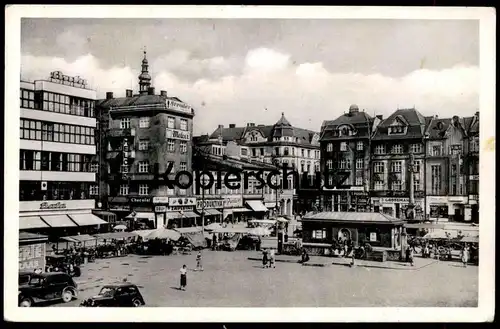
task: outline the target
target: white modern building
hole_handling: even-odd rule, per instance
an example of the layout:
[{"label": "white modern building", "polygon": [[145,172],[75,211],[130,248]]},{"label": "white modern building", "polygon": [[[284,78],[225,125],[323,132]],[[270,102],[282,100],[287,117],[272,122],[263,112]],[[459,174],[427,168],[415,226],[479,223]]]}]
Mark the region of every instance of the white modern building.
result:
[{"label": "white modern building", "polygon": [[95,162],[96,148],[95,134],[96,124],[94,109],[96,92],[88,88],[84,79],[64,75],[60,72],[52,72],[49,79],[30,82],[20,81],[20,183],[19,187],[20,211],[19,229],[59,235],[84,232],[88,227],[106,223],[91,213],[95,207],[96,181],[97,162]]}]

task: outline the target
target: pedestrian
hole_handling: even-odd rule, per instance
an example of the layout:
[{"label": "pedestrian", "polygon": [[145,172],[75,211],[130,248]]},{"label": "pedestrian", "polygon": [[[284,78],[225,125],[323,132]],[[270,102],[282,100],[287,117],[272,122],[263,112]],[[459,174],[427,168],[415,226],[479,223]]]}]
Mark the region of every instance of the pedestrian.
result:
[{"label": "pedestrian", "polygon": [[405,261],[407,264],[410,260],[409,261],[410,256],[410,248],[408,245],[406,249]]},{"label": "pedestrian", "polygon": [[212,250],[215,251],[217,250],[217,237],[216,233],[213,233],[212,242]]},{"label": "pedestrian", "polygon": [[263,249],[262,254],[263,255],[262,258],[263,268],[267,268],[268,266],[268,253],[267,249]]},{"label": "pedestrian", "polygon": [[411,266],[414,266],[414,257],[413,248],[410,248],[409,246],[409,261]]},{"label": "pedestrian", "polygon": [[466,244],[462,251],[462,257],[461,257],[464,267],[467,267],[467,265],[469,257],[469,252],[468,247]]},{"label": "pedestrian", "polygon": [[272,247],[270,250],[270,267],[276,268],[275,267],[275,251]]},{"label": "pedestrian", "polygon": [[187,266],[185,265],[184,264],[180,270],[180,290],[185,290],[187,285]]},{"label": "pedestrian", "polygon": [[351,253],[351,260],[350,267],[354,267],[355,265],[355,256],[354,249]]},{"label": "pedestrian", "polygon": [[196,270],[199,271],[203,271],[202,260],[202,256],[201,251],[199,251],[196,258],[197,263]]},{"label": "pedestrian", "polygon": [[430,255],[429,246],[427,243],[424,248],[424,253],[423,258],[429,258]]}]

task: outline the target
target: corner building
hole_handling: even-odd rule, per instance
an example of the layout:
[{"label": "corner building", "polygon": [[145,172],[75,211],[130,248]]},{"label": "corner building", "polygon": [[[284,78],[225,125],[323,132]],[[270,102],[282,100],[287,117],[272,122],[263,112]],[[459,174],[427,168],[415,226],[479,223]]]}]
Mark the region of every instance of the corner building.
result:
[{"label": "corner building", "polygon": [[168,96],[165,90],[155,95],[155,88],[151,86],[151,77],[148,71],[148,62],[145,51],[142,63],[142,71],[139,77],[139,93],[134,95],[132,90],[125,90],[125,97],[115,98],[112,92],[108,92],[105,99],[98,100],[96,107],[98,113],[100,126],[99,133],[100,148],[99,152],[100,166],[100,198],[106,209],[114,212],[122,219],[126,217],[147,227],[155,227],[165,222],[168,206],[183,206],[173,212],[184,211],[184,217],[195,217],[196,200],[192,196],[192,188],[184,189],[176,187],[170,189],[164,182],[163,176],[169,165],[174,166],[168,178],[173,179],[178,171],[191,171],[192,151],[192,136],[194,109],[178,98]]},{"label": "corner building", "polygon": [[88,87],[85,81],[79,77],[70,77],[58,71],[51,73],[49,78],[32,82],[20,81],[20,126],[19,177],[20,220],[19,225],[21,231],[44,233],[51,238],[89,232],[106,223],[91,213],[96,204],[94,199],[97,165],[95,138],[96,121],[94,108],[96,96],[96,92]]}]

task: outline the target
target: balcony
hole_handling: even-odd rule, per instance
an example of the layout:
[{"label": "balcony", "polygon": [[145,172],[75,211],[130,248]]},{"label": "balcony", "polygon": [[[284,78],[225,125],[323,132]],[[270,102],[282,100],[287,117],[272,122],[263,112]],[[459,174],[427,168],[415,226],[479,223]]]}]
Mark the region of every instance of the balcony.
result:
[{"label": "balcony", "polygon": [[118,138],[135,137],[136,133],[135,128],[127,128],[123,129],[119,128],[110,128],[108,132],[108,136],[112,138]]}]

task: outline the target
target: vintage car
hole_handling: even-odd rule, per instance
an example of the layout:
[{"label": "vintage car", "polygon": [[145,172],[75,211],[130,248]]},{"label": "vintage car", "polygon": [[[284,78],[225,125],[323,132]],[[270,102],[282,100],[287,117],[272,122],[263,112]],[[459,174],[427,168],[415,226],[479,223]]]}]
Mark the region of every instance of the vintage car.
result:
[{"label": "vintage car", "polygon": [[102,287],[98,295],[86,299],[79,305],[86,307],[137,307],[145,305],[144,300],[137,286],[130,283],[121,283],[117,284],[113,284]]},{"label": "vintage car", "polygon": [[72,277],[65,273],[59,272],[43,273],[39,274],[37,273],[21,272],[19,274],[18,305],[21,307],[30,307],[35,304],[38,303],[62,299],[63,302],[67,303],[78,296],[78,292],[77,285],[72,278]]},{"label": "vintage car", "polygon": [[81,275],[81,271],[80,267],[76,265],[72,265],[71,257],[66,256],[62,255],[51,255],[46,257],[46,272],[63,272],[68,274],[74,277],[78,277]]}]

